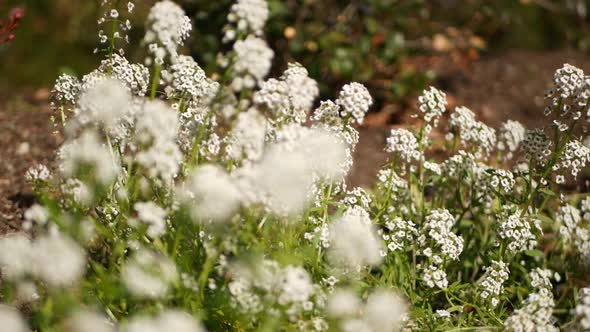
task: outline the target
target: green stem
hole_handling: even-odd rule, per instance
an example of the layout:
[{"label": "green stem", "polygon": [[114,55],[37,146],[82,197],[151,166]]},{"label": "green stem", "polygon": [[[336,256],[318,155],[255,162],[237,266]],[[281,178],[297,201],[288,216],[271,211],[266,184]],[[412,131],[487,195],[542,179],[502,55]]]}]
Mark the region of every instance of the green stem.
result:
[{"label": "green stem", "polygon": [[157,88],[159,83],[160,77],[161,65],[157,64],[154,67],[154,74],[151,89],[150,96],[150,100],[154,100],[156,96]]}]

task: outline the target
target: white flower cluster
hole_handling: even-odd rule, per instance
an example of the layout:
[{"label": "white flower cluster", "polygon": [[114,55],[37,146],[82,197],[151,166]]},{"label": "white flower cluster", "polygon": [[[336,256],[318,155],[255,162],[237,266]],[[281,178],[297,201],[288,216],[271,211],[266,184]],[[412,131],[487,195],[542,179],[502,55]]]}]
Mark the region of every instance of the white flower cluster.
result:
[{"label": "white flower cluster", "polygon": [[334,319],[338,320],[341,331],[348,332],[364,331],[367,332],[395,332],[400,330],[403,324],[404,318],[408,310],[408,306],[405,300],[399,295],[393,291],[384,289],[377,290],[370,294],[365,303],[361,302],[352,290],[345,289],[337,289],[330,297],[328,301],[327,308],[328,315]]},{"label": "white flower cluster", "polygon": [[555,304],[552,291],[552,286],[549,278],[553,271],[538,269],[538,268],[529,273],[532,280],[531,286],[537,291],[530,294],[524,302],[522,307],[514,311],[514,313],[504,321],[504,330],[512,332],[542,331],[547,332],[556,332],[560,330],[553,325],[554,318],[552,317]]},{"label": "white flower cluster", "polygon": [[19,311],[14,308],[1,304],[0,307],[0,320],[2,323],[2,327],[5,331],[18,332],[28,332],[29,330]]},{"label": "white flower cluster", "polygon": [[450,179],[461,182],[467,182],[472,178],[471,174],[475,173],[477,166],[474,155],[470,153],[460,150],[454,155],[449,158],[443,162],[442,167],[442,171],[448,179]]},{"label": "white flower cluster", "polygon": [[165,210],[153,202],[139,202],[134,204],[134,208],[138,214],[138,219],[147,226],[147,235],[152,238],[156,238],[162,236],[166,231],[166,218],[165,220],[167,214]]},{"label": "white flower cluster", "polygon": [[42,281],[53,287],[72,287],[84,273],[86,262],[84,251],[77,243],[68,237],[58,234],[46,235],[31,241],[22,234],[16,234],[0,238],[0,268],[3,278],[13,281],[19,281],[31,277]]},{"label": "white flower cluster", "polygon": [[186,203],[190,203],[201,221],[213,220],[226,221],[242,206],[263,205],[271,211],[280,215],[288,215],[301,211],[312,199],[311,190],[315,182],[320,180],[331,181],[341,181],[346,171],[342,166],[346,157],[345,148],[341,141],[325,130],[305,127],[293,124],[285,127],[277,133],[275,141],[267,146],[260,159],[250,163],[246,163],[234,171],[231,176],[217,166],[211,165],[199,167],[181,190],[186,192],[180,195]]},{"label": "white flower cluster", "polygon": [[544,133],[542,129],[534,129],[532,130],[526,130],[524,139],[522,143],[522,148],[528,158],[534,158],[538,162],[539,162],[543,165],[548,157],[551,153],[551,148],[552,143],[548,136]]},{"label": "white flower cluster", "polygon": [[252,89],[261,82],[268,74],[272,65],[272,60],[274,56],[274,52],[269,47],[265,40],[250,35],[246,39],[236,41],[233,47],[235,54],[235,61],[232,68],[234,72],[235,76],[231,84],[234,91],[240,91],[243,89]]},{"label": "white flower cluster", "polygon": [[166,94],[169,99],[179,99],[185,102],[192,101],[199,106],[206,105],[214,98],[218,91],[219,87],[219,83],[215,82],[207,77],[205,73],[191,56],[178,55],[173,61],[171,66],[162,72],[162,77],[170,83],[166,88]]},{"label": "white flower cluster", "polygon": [[315,110],[313,115],[312,120],[325,126],[330,128],[334,128],[336,131],[340,131],[344,125],[343,120],[340,116],[340,106],[332,101],[328,100],[326,101],[321,101],[319,107]]},{"label": "white flower cluster", "polygon": [[306,232],[304,235],[304,239],[313,244],[317,240],[317,248],[330,248],[330,228],[326,222],[322,222],[318,220],[314,220],[314,224],[320,224],[314,228],[312,232]]},{"label": "white flower cluster", "polygon": [[405,162],[409,163],[420,159],[419,144],[417,139],[414,134],[409,131],[405,129],[392,129],[388,138],[387,139],[386,151],[395,155]]},{"label": "white flower cluster", "polygon": [[113,161],[113,157],[104,143],[100,142],[98,135],[93,131],[84,131],[80,137],[67,141],[60,149],[58,153],[59,167],[61,173],[67,178],[73,178],[79,175],[84,176],[87,168],[91,169],[95,179],[104,184],[110,183],[115,180],[120,171],[118,164]]},{"label": "white flower cluster", "polygon": [[555,168],[556,169],[569,170],[574,178],[577,177],[578,173],[590,162],[590,148],[586,147],[580,142],[576,140],[573,140],[568,142],[562,155],[561,156],[559,161]]},{"label": "white flower cluster", "polygon": [[405,250],[410,247],[419,236],[418,230],[415,224],[410,220],[405,220],[400,217],[395,217],[390,221],[386,215],[385,230],[380,229],[378,233],[380,234],[390,252],[400,251]]},{"label": "white flower cluster", "polygon": [[503,169],[493,169],[488,171],[492,174],[489,174],[490,178],[489,185],[496,190],[502,193],[508,193],[512,192],[516,182],[513,173],[507,170]]},{"label": "white flower cluster", "polygon": [[580,289],[577,299],[577,304],[575,308],[575,312],[577,323],[581,328],[583,330],[590,330],[590,287]]},{"label": "white flower cluster", "polygon": [[78,107],[75,111],[75,122],[82,127],[91,124],[102,126],[108,132],[111,137],[123,138],[127,134],[125,130],[120,128],[123,119],[128,113],[132,104],[132,98],[121,81],[113,78],[105,78],[98,81],[90,87],[83,90],[78,101]]},{"label": "white flower cluster", "polygon": [[205,330],[197,320],[187,313],[175,310],[165,310],[154,317],[146,316],[141,316],[133,317],[126,325],[124,331],[127,332],[165,332],[169,331],[182,332],[204,332]]},{"label": "white flower cluster", "polygon": [[359,141],[359,132],[352,126],[350,121],[345,123],[344,119],[340,115],[340,106],[334,102],[329,100],[327,101],[322,101],[319,106],[314,112],[312,119],[312,128],[319,128],[328,131],[340,139],[346,145],[345,150],[346,155],[345,160],[341,166],[344,172],[348,173],[352,167],[353,163],[353,153]]},{"label": "white flower cluster", "polygon": [[317,82],[309,77],[307,69],[297,63],[289,63],[288,68],[278,80],[273,78],[266,81],[261,84],[260,90],[255,93],[253,99],[254,103],[267,109],[275,116],[278,122],[286,122],[293,121],[297,123],[304,123],[307,119],[307,115],[319,93]]},{"label": "white flower cluster", "polygon": [[67,110],[66,105],[71,105],[75,104],[79,95],[81,86],[81,82],[76,77],[66,74],[62,74],[57,79],[51,92],[51,108],[56,111],[63,111]]},{"label": "white flower cluster", "polygon": [[399,176],[396,172],[390,169],[383,169],[378,172],[377,178],[380,184],[386,191],[389,190],[391,198],[395,201],[399,200],[403,200],[409,193],[409,186],[407,181]]},{"label": "white flower cluster", "polygon": [[420,250],[420,254],[426,257],[428,265],[424,267],[423,276],[423,280],[428,287],[432,288],[437,287],[443,289],[447,287],[448,283],[444,269],[445,265],[448,260],[458,260],[461,253],[462,254],[464,239],[452,232],[452,228],[455,224],[455,219],[451,213],[445,209],[436,209],[429,212],[425,219],[424,224],[420,230],[421,234],[417,241]]},{"label": "white flower cluster", "polygon": [[[318,285],[314,284],[309,273],[303,267],[290,265],[281,268],[275,261],[265,259],[251,264],[239,263],[229,268],[232,278],[228,285],[228,289],[231,296],[231,305],[242,313],[250,315],[259,314],[264,307],[262,303],[266,302],[286,307],[286,312],[290,320],[305,328],[302,330],[311,331],[325,331],[328,325],[321,317],[314,317],[323,310],[326,301],[324,292]],[[303,314],[314,318],[308,320],[302,319]]]},{"label": "white flower cluster", "polygon": [[471,147],[474,152],[476,157],[487,157],[493,150],[496,146],[496,134],[494,129],[475,119],[475,115],[472,111],[465,107],[457,107],[450,117],[449,122],[449,129],[451,133],[458,136],[463,145]]},{"label": "white flower cluster", "polygon": [[527,250],[533,249],[537,244],[537,236],[533,233],[536,231],[541,232],[540,221],[522,213],[522,210],[515,206],[507,205],[502,208],[501,212],[497,217],[499,222],[497,231],[500,239],[504,240],[507,249],[514,254]]},{"label": "white flower cluster", "polygon": [[226,152],[229,157],[236,161],[244,160],[245,161],[255,161],[260,160],[264,152],[265,140],[269,124],[264,116],[255,109],[251,109],[246,112],[238,114],[233,128],[229,136],[226,148]]},{"label": "white flower cluster", "polygon": [[506,263],[493,260],[490,265],[484,268],[485,272],[483,276],[478,283],[478,287],[482,290],[478,295],[485,301],[490,301],[490,304],[494,307],[498,306],[503,289],[503,284],[508,280],[510,271]]},{"label": "white flower cluster", "polygon": [[154,57],[157,64],[162,64],[167,54],[172,60],[178,55],[177,51],[179,46],[183,45],[184,41],[189,35],[192,29],[192,24],[190,18],[186,16],[182,8],[171,0],[163,0],[156,3],[151,9],[147,19],[147,30],[143,41],[150,46],[150,52]]},{"label": "white flower cluster", "polygon": [[33,166],[28,169],[25,175],[25,179],[30,182],[43,182],[47,181],[50,177],[51,174],[49,170],[46,166],[42,164],[38,164],[38,165]]},{"label": "white flower cluster", "polygon": [[373,103],[371,95],[365,86],[356,82],[343,85],[336,103],[341,106],[341,116],[345,118],[352,118],[356,123],[361,124],[363,123],[365,115]]},{"label": "white flower cluster", "polygon": [[[554,88],[548,92],[546,97],[550,100],[551,105],[546,108],[545,114],[548,115],[554,112],[558,113],[558,116],[570,118],[572,120],[576,120],[580,118],[583,111],[587,111],[588,102],[590,95],[590,79],[585,74],[582,69],[576,67],[565,63],[564,66],[556,71],[554,75]],[[565,128],[568,128],[566,123]]]},{"label": "white flower cluster", "polygon": [[[146,95],[150,77],[148,68],[141,64],[135,64],[131,63],[124,57],[114,53],[111,58],[106,59],[102,61],[98,71],[108,76],[115,78],[120,81],[123,82],[133,95],[142,97]],[[84,89],[88,88],[89,82],[82,82],[84,83],[82,87]]]},{"label": "white flower cluster", "polygon": [[439,119],[446,110],[447,102],[445,93],[431,86],[430,88],[423,91],[422,95],[418,98],[419,104],[419,109],[423,114],[425,120],[428,124],[425,131],[429,132],[434,125],[435,128],[438,124]]},{"label": "white flower cluster", "polygon": [[237,186],[234,181],[226,171],[220,167],[215,165],[204,165],[194,170],[185,183],[178,191],[180,199],[191,207],[194,218],[198,220],[211,221],[217,222],[227,220],[237,211],[241,204],[242,196]]},{"label": "white flower cluster", "polygon": [[370,205],[372,201],[371,195],[364,189],[360,187],[356,187],[351,190],[347,191],[346,195],[343,199],[344,204],[350,207],[354,206],[358,206],[367,211],[370,209]]},{"label": "white flower cluster", "polygon": [[382,259],[381,254],[382,246],[382,242],[378,236],[375,228],[373,225],[368,213],[360,207],[355,207],[347,209],[340,219],[330,226],[330,232],[331,239],[330,254],[330,258],[336,265],[340,265],[355,270],[365,266],[373,266],[379,264]]},{"label": "white flower cluster", "polygon": [[514,153],[519,149],[521,144],[524,139],[526,129],[520,122],[512,120],[508,120],[503,123],[499,130],[498,134],[498,138],[497,149],[503,153],[502,158],[506,160],[510,160],[514,157]]},{"label": "white flower cluster", "polygon": [[153,178],[158,178],[162,180],[164,184],[170,184],[173,178],[178,174],[182,155],[176,141],[179,124],[177,113],[172,110],[162,101],[155,100],[145,102],[142,110],[138,116],[135,125],[135,138],[136,142],[142,149],[136,154],[136,160],[146,171],[149,176]]},{"label": "white flower cluster", "polygon": [[236,35],[247,35],[252,34],[257,36],[261,36],[269,15],[269,10],[267,0],[239,0],[233,4],[227,18],[230,25],[225,29],[224,42],[235,40]]},{"label": "white flower cluster", "polygon": [[583,264],[590,264],[590,198],[586,198],[581,203],[581,211],[571,205],[565,205],[560,207],[555,216],[555,220],[561,224],[560,229],[560,233],[563,238],[565,245],[579,255]]},{"label": "white flower cluster", "polygon": [[168,258],[156,252],[145,249],[141,249],[133,255],[124,266],[121,277],[125,285],[130,293],[137,298],[156,299],[164,297],[168,292],[172,283],[178,279],[178,275],[175,264]]}]

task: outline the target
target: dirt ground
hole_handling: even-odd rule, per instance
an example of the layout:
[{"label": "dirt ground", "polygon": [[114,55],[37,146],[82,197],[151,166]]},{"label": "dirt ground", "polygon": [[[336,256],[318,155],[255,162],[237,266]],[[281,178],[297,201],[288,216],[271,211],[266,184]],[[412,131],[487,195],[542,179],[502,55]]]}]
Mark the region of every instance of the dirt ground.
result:
[{"label": "dirt ground", "polygon": [[[451,107],[461,105],[467,106],[478,114],[479,119],[497,128],[506,119],[517,119],[530,128],[546,123],[542,113],[544,103],[543,96],[551,83],[552,73],[564,63],[570,63],[590,72],[590,56],[577,51],[563,50],[559,51],[539,53],[518,51],[497,55],[485,56],[466,66],[460,66],[444,63],[437,64],[435,70],[438,74],[438,78],[434,85],[448,93]],[[0,92],[0,234],[18,229],[22,216],[22,210],[35,200],[24,179],[24,174],[29,167],[39,163],[48,164],[53,160],[54,151],[59,144],[59,138],[52,134],[53,126],[50,120],[51,113],[47,104],[47,93],[28,93],[26,98],[10,95],[6,92]],[[375,175],[388,156],[383,151],[384,144],[391,126],[399,126],[410,120],[411,108],[391,117],[396,119],[392,125],[369,126],[360,128],[360,141],[355,154],[355,164],[350,177],[350,185],[369,187],[374,181]]]}]

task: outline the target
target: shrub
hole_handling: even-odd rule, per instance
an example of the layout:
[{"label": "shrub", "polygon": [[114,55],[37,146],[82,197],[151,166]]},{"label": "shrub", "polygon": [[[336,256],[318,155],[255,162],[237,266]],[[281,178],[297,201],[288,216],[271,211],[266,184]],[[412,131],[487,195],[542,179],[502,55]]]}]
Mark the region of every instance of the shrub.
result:
[{"label": "shrub", "polygon": [[[26,331],[26,325],[41,331],[97,331],[304,330],[380,331],[469,330],[547,331],[588,328],[588,288],[580,288],[590,255],[588,199],[559,194],[559,183],[576,176],[590,159],[590,150],[580,142],[577,129],[586,128],[590,80],[580,69],[567,65],[557,71],[545,114],[552,119],[547,127],[529,130],[510,120],[497,131],[476,119],[475,113],[461,106],[450,115],[445,141],[433,140],[430,134],[447,111],[446,95],[432,86],[419,97],[419,128],[393,129],[387,143],[388,161],[379,172],[375,189],[348,188],[346,178],[359,137],[356,129],[373,103],[369,90],[359,83],[345,84],[334,100],[324,100],[313,110],[320,89],[302,65],[290,64],[279,78],[267,78],[273,54],[260,33],[266,17],[266,1],[239,0],[229,16],[226,34],[230,51],[219,58],[226,72],[210,79],[191,57],[180,55],[180,49],[192,28],[181,8],[168,0],[156,3],[147,17],[145,65],[129,63],[122,48],[131,25],[124,18],[135,9],[131,2],[126,8],[107,7],[99,23],[106,26],[99,35],[104,59],[97,69],[81,78],[63,75],[55,83],[52,106],[65,141],[57,153],[57,167],[34,166],[27,174],[41,201],[26,211],[23,232],[0,238],[3,302],[27,312],[23,316],[9,306],[0,307],[0,319],[14,331]],[[446,160],[430,158],[432,148],[446,151]]]}]

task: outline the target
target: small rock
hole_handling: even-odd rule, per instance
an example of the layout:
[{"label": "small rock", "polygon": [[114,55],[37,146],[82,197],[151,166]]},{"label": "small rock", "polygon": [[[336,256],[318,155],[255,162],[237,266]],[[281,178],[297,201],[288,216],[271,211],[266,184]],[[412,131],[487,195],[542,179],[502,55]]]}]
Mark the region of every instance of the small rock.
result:
[{"label": "small rock", "polygon": [[41,102],[49,100],[50,96],[50,90],[46,88],[41,88],[37,90],[34,95],[34,100],[37,102]]},{"label": "small rock", "polygon": [[16,153],[21,156],[29,153],[30,151],[30,144],[27,142],[22,142],[18,147]]}]

